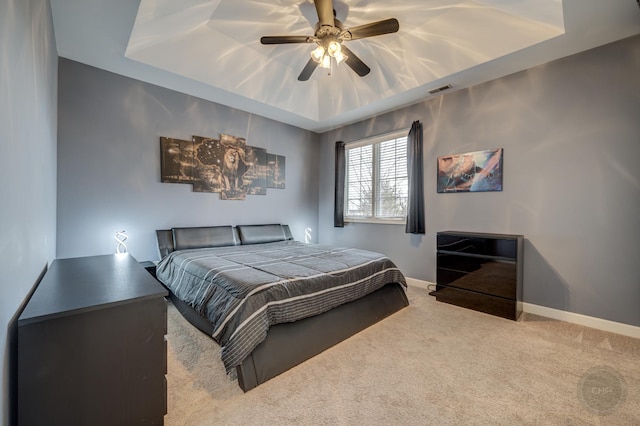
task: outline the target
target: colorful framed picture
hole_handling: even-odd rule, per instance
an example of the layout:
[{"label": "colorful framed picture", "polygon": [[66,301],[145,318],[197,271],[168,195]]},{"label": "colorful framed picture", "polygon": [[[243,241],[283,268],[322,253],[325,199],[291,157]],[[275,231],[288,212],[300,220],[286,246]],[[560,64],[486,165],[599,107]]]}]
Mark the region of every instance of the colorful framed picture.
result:
[{"label": "colorful framed picture", "polygon": [[503,148],[493,149],[438,157],[437,170],[437,193],[462,192],[475,192],[502,191],[503,183]]}]

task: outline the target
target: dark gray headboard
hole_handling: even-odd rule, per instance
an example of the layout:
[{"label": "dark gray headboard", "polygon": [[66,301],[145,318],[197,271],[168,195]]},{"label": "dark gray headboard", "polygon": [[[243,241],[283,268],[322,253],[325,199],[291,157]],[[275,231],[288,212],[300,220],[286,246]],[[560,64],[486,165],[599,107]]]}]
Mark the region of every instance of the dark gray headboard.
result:
[{"label": "dark gray headboard", "polygon": [[242,245],[252,244],[256,244],[289,240],[293,239],[290,231],[288,225],[272,224],[266,225],[240,225],[236,226]]},{"label": "dark gray headboard", "polygon": [[268,225],[240,225],[236,227],[228,226],[194,227],[173,228],[169,230],[156,230],[156,236],[160,258],[163,258],[175,250],[196,248],[230,246],[245,244],[254,244],[288,240],[294,239],[288,225],[270,224]]},{"label": "dark gray headboard", "polygon": [[210,227],[200,227],[178,228],[172,228],[173,240],[175,250],[190,249],[208,247],[233,246],[239,244],[236,230],[231,226],[214,226]]}]

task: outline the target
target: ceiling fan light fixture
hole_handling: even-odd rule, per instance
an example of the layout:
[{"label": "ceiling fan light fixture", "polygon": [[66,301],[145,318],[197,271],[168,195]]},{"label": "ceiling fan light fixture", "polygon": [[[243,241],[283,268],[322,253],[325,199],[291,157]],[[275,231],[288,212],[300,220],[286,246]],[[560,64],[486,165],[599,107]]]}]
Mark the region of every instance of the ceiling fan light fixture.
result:
[{"label": "ceiling fan light fixture", "polygon": [[325,55],[325,50],[322,46],[318,45],[318,47],[311,52],[311,58],[316,62],[320,64],[322,63],[323,58]]},{"label": "ceiling fan light fixture", "polygon": [[331,67],[331,56],[327,55],[324,55],[321,62],[320,63],[320,67],[328,69],[332,68]]},{"label": "ceiling fan light fixture", "polygon": [[337,53],[341,53],[341,45],[338,41],[334,40],[333,40],[328,43],[327,50],[328,54],[335,57]]},{"label": "ceiling fan light fixture", "polygon": [[340,50],[334,54],[334,57],[336,61],[336,64],[339,65],[343,62],[348,59],[348,56],[346,55]]}]

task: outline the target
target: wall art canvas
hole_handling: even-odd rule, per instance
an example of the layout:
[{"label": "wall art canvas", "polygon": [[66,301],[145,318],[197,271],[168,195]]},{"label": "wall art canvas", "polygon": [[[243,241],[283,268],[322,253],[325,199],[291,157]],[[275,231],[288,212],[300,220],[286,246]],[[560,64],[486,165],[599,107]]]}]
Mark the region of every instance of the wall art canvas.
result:
[{"label": "wall art canvas", "polygon": [[246,156],[246,139],[229,135],[221,134],[220,142],[224,150],[220,165],[222,181],[221,199],[230,200],[244,200],[246,196],[246,189],[243,184],[244,180],[244,176],[247,171]]},{"label": "wall art canvas", "polygon": [[267,187],[270,188],[285,189],[285,157],[280,155],[272,154],[267,154]]},{"label": "wall art canvas", "polygon": [[191,141],[161,137],[161,182],[191,183],[195,192],[210,192],[219,193],[222,200],[244,200],[247,195],[266,195],[268,187],[275,188],[284,188],[285,157],[266,153],[266,149],[246,145],[246,139],[225,134],[221,134],[219,139],[197,136],[193,136]]},{"label": "wall art canvas", "polygon": [[162,137],[160,138],[161,146],[161,182],[178,183],[192,183],[194,178],[193,171],[194,146],[192,141]]},{"label": "wall art canvas", "polygon": [[252,195],[266,195],[267,191],[267,183],[266,179],[267,173],[267,149],[248,146],[247,145],[245,153],[245,161],[247,166],[247,170],[243,177],[243,184],[246,188],[247,194]]},{"label": "wall art canvas", "polygon": [[224,153],[224,149],[221,144],[219,139],[208,138],[199,136],[192,136],[194,147],[193,190],[196,192],[222,192],[222,179],[220,167],[220,162]]},{"label": "wall art canvas", "polygon": [[437,193],[458,192],[473,192],[502,191],[503,179],[503,148],[486,150],[438,157],[437,172]]}]

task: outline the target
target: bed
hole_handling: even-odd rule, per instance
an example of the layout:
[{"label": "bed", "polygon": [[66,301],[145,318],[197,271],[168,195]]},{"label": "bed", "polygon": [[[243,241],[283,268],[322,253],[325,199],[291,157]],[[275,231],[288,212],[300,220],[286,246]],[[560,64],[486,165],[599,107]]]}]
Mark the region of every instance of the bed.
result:
[{"label": "bed", "polygon": [[381,254],[363,250],[302,243],[294,240],[287,225],[271,224],[185,228],[155,231],[161,258],[156,269],[156,276],[169,290],[172,302],[188,321],[220,344],[222,360],[228,373],[236,372],[239,386],[245,392],[253,388],[407,306],[405,278],[391,260]]}]

